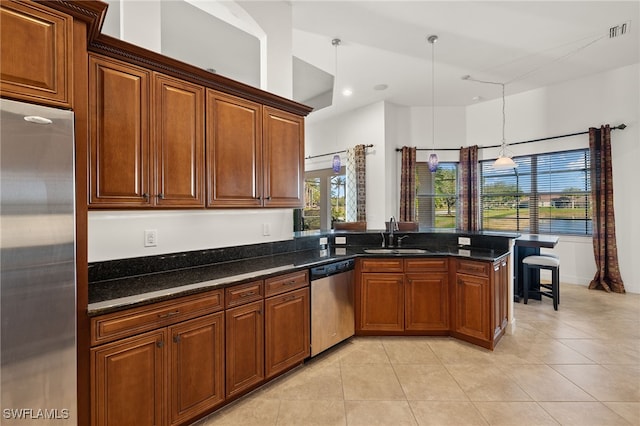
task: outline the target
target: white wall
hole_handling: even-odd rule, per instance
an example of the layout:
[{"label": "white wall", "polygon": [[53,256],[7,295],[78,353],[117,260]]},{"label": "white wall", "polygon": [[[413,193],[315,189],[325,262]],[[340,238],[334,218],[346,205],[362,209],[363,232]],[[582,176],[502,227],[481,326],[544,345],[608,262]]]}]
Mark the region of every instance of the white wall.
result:
[{"label": "white wall", "polygon": [[[507,119],[506,134],[507,142],[527,140],[583,131],[605,124],[616,125],[624,122],[628,127],[624,130],[613,130],[612,135],[612,145],[614,192],[614,205],[616,216],[616,229],[620,269],[627,291],[640,294],[640,270],[634,263],[635,240],[640,239],[640,227],[636,218],[640,205],[636,182],[640,176],[640,156],[638,120],[640,116],[640,70],[637,64],[593,76],[507,97],[506,103]],[[561,237],[555,252],[562,258],[561,281],[570,283],[588,285],[595,272],[591,237]],[[501,136],[501,99],[467,107],[467,144],[490,145],[499,143]],[[514,155],[563,150],[588,147],[588,134],[573,137],[509,147]],[[497,150],[481,150],[481,158],[496,158]]]},{"label": "white wall", "polygon": [[[314,123],[307,123],[305,131],[305,154],[310,156],[345,150],[359,144],[373,144],[373,148],[368,148],[366,157],[367,179],[366,190],[367,228],[372,229],[383,229],[385,221],[391,214],[387,207],[387,200],[393,200],[394,194],[387,194],[387,179],[395,179],[395,175],[387,173],[386,168],[389,155],[385,139],[385,102],[379,102],[357,109],[338,117]],[[332,156],[324,156],[311,159],[305,161],[305,170],[315,170],[329,168]],[[343,163],[346,163],[346,154],[342,154]]]},{"label": "white wall", "polygon": [[[291,209],[271,209],[219,210],[155,211],[151,210],[137,211],[90,211],[88,221],[88,260],[92,262],[213,248],[236,246],[292,239],[293,233],[293,218]],[[144,230],[157,229],[157,247],[144,247]],[[264,235],[266,223],[269,235]]]}]

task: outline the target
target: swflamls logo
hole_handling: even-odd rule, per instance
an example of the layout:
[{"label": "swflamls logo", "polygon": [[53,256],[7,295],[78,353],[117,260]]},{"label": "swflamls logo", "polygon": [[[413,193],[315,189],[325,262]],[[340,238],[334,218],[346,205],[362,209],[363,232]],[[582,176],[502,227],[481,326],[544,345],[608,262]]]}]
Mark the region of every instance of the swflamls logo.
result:
[{"label": "swflamls logo", "polygon": [[7,408],[2,410],[2,418],[9,420],[62,420],[69,419],[70,415],[69,409],[64,408],[62,409],[44,409],[22,408],[17,408],[11,409]]}]

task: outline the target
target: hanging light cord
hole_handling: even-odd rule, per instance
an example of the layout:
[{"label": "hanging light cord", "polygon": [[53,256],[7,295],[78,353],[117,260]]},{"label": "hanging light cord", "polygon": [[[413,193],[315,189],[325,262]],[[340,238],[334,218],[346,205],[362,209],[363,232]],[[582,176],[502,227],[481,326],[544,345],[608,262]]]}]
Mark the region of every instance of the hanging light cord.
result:
[{"label": "hanging light cord", "polygon": [[506,121],[505,104],[505,83],[501,83],[502,89],[502,137],[501,156],[505,156],[506,154],[506,149],[505,128]]},{"label": "hanging light cord", "polygon": [[435,44],[438,38],[436,38],[431,42],[432,46],[432,153],[436,152],[435,151]]}]

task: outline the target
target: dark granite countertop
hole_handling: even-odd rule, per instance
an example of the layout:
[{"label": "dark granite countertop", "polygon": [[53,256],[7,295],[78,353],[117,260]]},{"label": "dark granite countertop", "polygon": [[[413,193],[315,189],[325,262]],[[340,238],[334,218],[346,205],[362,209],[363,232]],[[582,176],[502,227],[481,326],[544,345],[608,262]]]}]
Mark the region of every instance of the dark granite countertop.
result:
[{"label": "dark granite countertop", "polygon": [[129,308],[232,285],[317,266],[338,260],[359,257],[419,256],[423,257],[446,256],[459,256],[486,261],[493,261],[507,254],[509,250],[498,250],[482,248],[441,246],[427,248],[427,253],[417,254],[398,254],[394,253],[368,254],[364,250],[371,247],[333,247],[329,250],[306,250],[259,257],[175,270],[94,282],[90,283],[88,314],[94,316]]}]

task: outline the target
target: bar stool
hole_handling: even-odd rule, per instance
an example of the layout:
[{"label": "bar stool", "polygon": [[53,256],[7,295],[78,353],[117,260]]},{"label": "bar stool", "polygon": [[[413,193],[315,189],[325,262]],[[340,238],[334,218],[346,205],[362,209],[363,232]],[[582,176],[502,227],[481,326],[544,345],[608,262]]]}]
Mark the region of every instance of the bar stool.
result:
[{"label": "bar stool", "polygon": [[524,280],[523,284],[524,304],[527,304],[528,300],[530,283],[529,282],[530,277],[529,268],[552,270],[552,283],[550,284],[539,283],[540,289],[535,292],[539,293],[542,296],[549,297],[553,299],[554,310],[558,310],[559,298],[559,273],[560,259],[554,256],[540,255],[532,255],[524,258],[522,262],[523,264],[523,272]]}]

